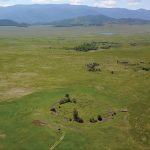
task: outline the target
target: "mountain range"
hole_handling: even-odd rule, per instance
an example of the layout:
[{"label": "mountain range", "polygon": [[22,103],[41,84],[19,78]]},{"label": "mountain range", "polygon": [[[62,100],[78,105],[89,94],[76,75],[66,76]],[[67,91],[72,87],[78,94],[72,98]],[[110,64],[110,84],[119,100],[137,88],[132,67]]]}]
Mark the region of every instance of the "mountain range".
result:
[{"label": "mountain range", "polygon": [[37,4],[33,4],[31,5],[17,5],[6,7],[0,7],[0,19],[8,19],[13,20],[19,22],[25,22],[31,24],[38,22],[51,22],[59,20],[68,19],[84,16],[91,15],[98,15],[100,14],[105,15],[109,17],[117,19],[124,18],[137,18],[141,19],[150,20],[150,10],[141,9],[137,10],[131,10],[123,8],[103,8],[93,7],[82,5],[59,4],[49,4],[41,5]]},{"label": "mountain range", "polygon": [[[104,15],[89,15],[87,16],[79,17],[71,19],[66,19],[58,21],[51,22],[47,23],[40,22],[31,25],[36,25],[36,26],[41,25],[53,25],[55,27],[64,27],[81,26],[102,26],[106,24],[104,23],[114,24],[118,24],[137,25],[150,25],[150,21],[148,20],[139,19],[133,18],[126,18],[116,19],[108,17]],[[6,19],[2,19],[1,21],[0,19],[0,26],[12,26],[23,27],[27,27],[31,26],[30,24],[24,23],[21,22],[21,23]]]}]

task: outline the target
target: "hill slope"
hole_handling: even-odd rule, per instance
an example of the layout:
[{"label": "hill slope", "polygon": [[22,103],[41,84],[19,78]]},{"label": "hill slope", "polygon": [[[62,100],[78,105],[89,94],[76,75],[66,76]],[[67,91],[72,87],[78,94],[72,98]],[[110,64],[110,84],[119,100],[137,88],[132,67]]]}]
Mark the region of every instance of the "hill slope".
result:
[{"label": "hill slope", "polygon": [[22,27],[26,27],[31,26],[29,24],[25,23],[20,23],[10,20],[6,19],[2,19],[1,21],[0,19],[0,26],[13,26]]},{"label": "hill slope", "polygon": [[80,17],[75,18],[71,19],[66,19],[52,22],[48,23],[37,23],[33,25],[60,25],[65,26],[72,25],[70,26],[81,25],[88,25],[86,24],[91,25],[102,25],[101,21],[102,22],[108,22],[116,20],[113,18],[108,17],[104,15],[100,15],[102,14],[98,15],[91,15]]},{"label": "hill slope", "polygon": [[150,20],[150,10],[138,9],[140,10],[131,10],[120,8],[101,8],[93,7],[82,5],[76,6],[78,5],[60,4],[51,4],[41,5],[36,4],[32,5],[18,5],[7,7],[0,7],[0,19],[10,19],[19,22],[35,23],[36,22],[51,22],[59,20],[75,18],[77,17],[91,15],[95,15],[102,14],[107,16],[110,17],[118,19],[121,18],[138,18],[143,19]]}]

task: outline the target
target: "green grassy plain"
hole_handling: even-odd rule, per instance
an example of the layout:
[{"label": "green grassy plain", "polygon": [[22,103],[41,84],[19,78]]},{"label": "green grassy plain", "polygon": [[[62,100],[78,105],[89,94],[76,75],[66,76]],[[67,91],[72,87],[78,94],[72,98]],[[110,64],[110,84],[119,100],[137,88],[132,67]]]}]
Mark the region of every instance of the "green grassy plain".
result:
[{"label": "green grassy plain", "polygon": [[[150,71],[141,70],[140,66],[150,68],[150,30],[149,26],[139,26],[113,25],[113,27],[107,25],[103,27],[84,27],[54,28],[49,26],[31,27],[27,28],[5,27],[0,27],[0,31],[1,35],[0,40],[0,150],[49,150],[57,141],[58,143],[54,149],[59,150],[89,150],[93,149],[100,150],[150,150]],[[124,45],[118,48],[104,49],[100,48],[96,51],[82,52],[71,50],[66,50],[62,47],[68,47],[72,48],[81,44],[94,41],[100,42],[118,42]],[[59,100],[64,97],[67,92],[71,98],[75,97],[78,100],[76,104],[70,103],[58,105]],[[84,119],[84,123],[77,123],[73,121],[69,121],[69,118],[73,117],[71,113],[75,107],[79,112],[79,116]],[[99,63],[100,72],[89,72],[85,64],[95,62]],[[103,121],[95,123],[88,122],[88,118],[93,117],[96,119],[96,115],[102,115],[102,117],[110,117],[109,121]],[[99,35],[95,33],[107,32],[118,33],[115,35]],[[139,64],[134,66],[117,63],[117,61],[122,62],[128,61],[131,64]],[[58,114],[54,114],[49,110],[53,107],[56,107]],[[110,116],[110,108],[117,114],[114,116]],[[131,47],[130,43],[138,43],[139,45]],[[65,132],[64,138],[60,142],[58,141]],[[121,112],[118,110],[126,110],[129,112]],[[114,70],[114,74],[110,73]],[[102,45],[98,44],[99,47]]]}]

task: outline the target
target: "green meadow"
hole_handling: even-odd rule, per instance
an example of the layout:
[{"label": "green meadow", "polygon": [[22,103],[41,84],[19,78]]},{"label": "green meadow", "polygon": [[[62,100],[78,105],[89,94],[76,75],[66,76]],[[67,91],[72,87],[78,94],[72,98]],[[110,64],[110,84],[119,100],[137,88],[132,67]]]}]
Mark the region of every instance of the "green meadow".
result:
[{"label": "green meadow", "polygon": [[[0,27],[0,150],[95,150],[150,150],[150,70],[145,70],[150,68],[150,26],[108,25],[100,27],[77,27],[59,28],[48,26],[34,26],[26,28],[12,27]],[[92,41],[97,42],[98,50],[93,50],[86,52],[77,51],[70,49],[86,42],[91,43]],[[76,103],[69,102],[64,104],[59,103],[60,99],[64,98],[67,92],[71,98],[76,98]],[[88,71],[87,64],[96,62],[100,64],[94,68],[102,70],[100,71]],[[73,111],[75,108],[78,112],[79,117],[83,119],[83,123],[76,122],[73,118]],[[117,33],[114,35],[102,35],[96,33],[104,33],[106,32]],[[100,48],[104,46],[101,42],[106,42],[107,47],[111,45],[110,49],[106,49]],[[121,43],[119,47],[112,46],[112,42]],[[94,118],[97,122],[91,123],[89,118]],[[102,121],[97,120],[97,115],[101,115]],[[51,111],[52,107],[56,109],[56,112]]]}]

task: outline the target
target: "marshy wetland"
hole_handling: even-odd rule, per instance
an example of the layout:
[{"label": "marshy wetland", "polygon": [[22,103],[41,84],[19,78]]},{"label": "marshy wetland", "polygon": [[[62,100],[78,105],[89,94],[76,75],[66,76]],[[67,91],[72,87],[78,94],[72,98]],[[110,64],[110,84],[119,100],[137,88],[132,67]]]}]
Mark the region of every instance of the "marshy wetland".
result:
[{"label": "marshy wetland", "polygon": [[[89,150],[93,149],[98,150],[149,150],[150,148],[150,39],[150,30],[149,26],[112,25],[113,27],[107,25],[100,27],[79,27],[57,28],[49,26],[42,26],[25,28],[9,27],[0,27],[1,34],[0,41],[0,150],[50,150],[54,149],[59,150]],[[86,51],[83,49],[78,50],[73,49],[76,47],[85,46],[93,42],[98,49]],[[114,35],[109,35],[95,34],[98,33],[117,33]],[[77,110],[78,114],[75,119],[73,110]],[[79,117],[83,122],[78,122]],[[98,119],[99,115],[103,119]],[[69,96],[64,97],[67,93]]]}]

